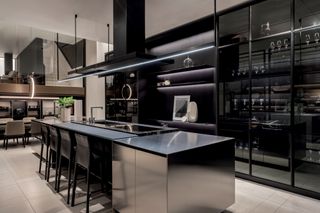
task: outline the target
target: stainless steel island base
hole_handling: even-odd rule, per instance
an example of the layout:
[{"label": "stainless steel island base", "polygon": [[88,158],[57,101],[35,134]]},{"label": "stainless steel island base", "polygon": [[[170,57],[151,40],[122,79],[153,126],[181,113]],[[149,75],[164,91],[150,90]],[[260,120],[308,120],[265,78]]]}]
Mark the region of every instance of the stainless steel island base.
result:
[{"label": "stainless steel island base", "polygon": [[234,139],[221,137],[182,132],[175,133],[171,133],[119,140],[113,143],[113,206],[116,211],[123,213],[204,213],[208,213],[221,212],[234,203],[235,195],[234,152]]}]

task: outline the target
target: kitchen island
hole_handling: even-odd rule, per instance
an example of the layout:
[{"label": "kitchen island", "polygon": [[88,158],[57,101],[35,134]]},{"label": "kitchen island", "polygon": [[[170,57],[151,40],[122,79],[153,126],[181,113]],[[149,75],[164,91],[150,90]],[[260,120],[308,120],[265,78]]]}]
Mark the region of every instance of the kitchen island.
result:
[{"label": "kitchen island", "polygon": [[175,129],[144,125],[126,123],[125,128],[121,122],[121,126],[111,121],[100,122],[96,124],[80,123],[64,123],[57,121],[37,121],[45,124],[87,135],[98,141],[111,147],[112,151],[104,154],[110,156],[112,163],[112,199],[113,207],[116,212],[141,213],[147,212],[160,213],[175,212],[179,213],[198,212],[204,213],[221,212],[234,203],[235,195],[234,150],[234,140],[230,138],[179,131]]}]

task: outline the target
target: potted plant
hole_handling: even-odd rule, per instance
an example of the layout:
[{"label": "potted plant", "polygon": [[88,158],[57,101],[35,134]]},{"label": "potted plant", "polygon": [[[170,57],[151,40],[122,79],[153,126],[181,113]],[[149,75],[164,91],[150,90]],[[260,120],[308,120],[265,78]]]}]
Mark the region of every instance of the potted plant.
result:
[{"label": "potted plant", "polygon": [[72,96],[68,97],[62,97],[58,99],[57,103],[60,107],[60,118],[63,122],[67,122],[71,120],[71,109],[70,107],[74,104],[74,100]]}]

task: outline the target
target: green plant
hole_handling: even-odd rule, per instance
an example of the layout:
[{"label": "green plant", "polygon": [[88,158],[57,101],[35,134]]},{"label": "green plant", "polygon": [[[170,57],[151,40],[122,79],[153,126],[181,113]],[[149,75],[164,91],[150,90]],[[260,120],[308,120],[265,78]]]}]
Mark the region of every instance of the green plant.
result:
[{"label": "green plant", "polygon": [[74,102],[74,100],[72,96],[68,97],[62,97],[58,99],[57,103],[60,107],[67,108],[72,106]]}]

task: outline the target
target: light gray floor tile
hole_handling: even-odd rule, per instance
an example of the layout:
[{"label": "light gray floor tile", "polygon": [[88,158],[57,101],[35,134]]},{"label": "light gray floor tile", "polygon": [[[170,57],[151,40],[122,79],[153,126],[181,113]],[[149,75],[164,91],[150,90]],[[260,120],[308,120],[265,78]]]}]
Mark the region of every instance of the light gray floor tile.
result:
[{"label": "light gray floor tile", "polygon": [[0,211],[0,213],[34,213],[34,211],[28,202],[29,201],[23,200],[18,200],[14,203],[11,203],[8,205],[1,206]]},{"label": "light gray floor tile", "polygon": [[[43,213],[77,213],[83,211],[85,207],[84,199],[79,198],[76,200],[79,204],[72,208],[65,203],[65,192],[59,194],[54,192],[47,182],[43,180],[43,176],[38,174],[39,159],[33,154],[34,150],[39,150],[39,145],[34,145],[24,148],[21,146],[12,146],[7,151],[0,149],[0,182],[0,213],[30,213],[34,212]],[[290,213],[312,213],[319,212],[320,206],[320,201],[262,185],[239,179],[236,179],[236,203],[225,211],[227,213]],[[107,208],[100,212],[110,212],[111,205],[111,201],[103,197],[96,196],[91,199],[90,206],[100,206],[101,204]],[[261,175],[270,171],[260,170]],[[277,177],[281,177],[281,173],[276,172]],[[287,178],[284,174],[283,179]],[[44,171],[44,163],[42,168]]]}]

